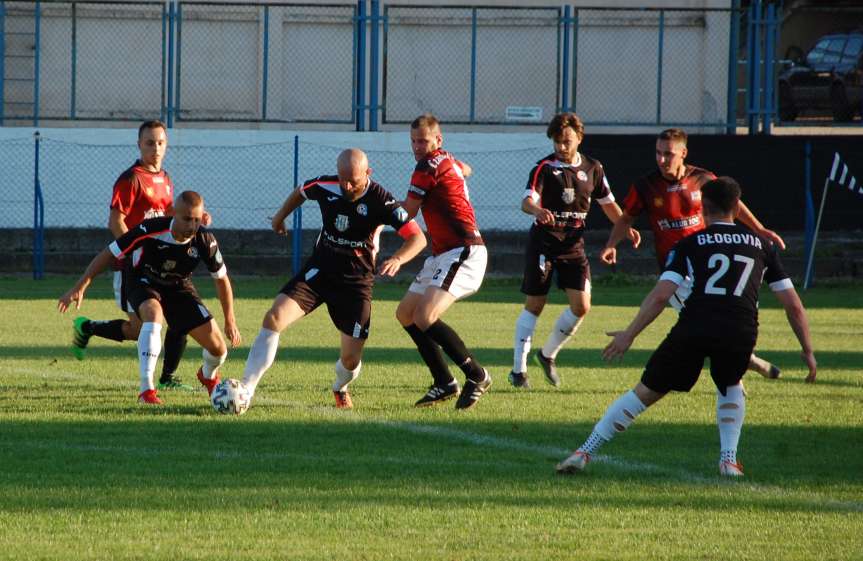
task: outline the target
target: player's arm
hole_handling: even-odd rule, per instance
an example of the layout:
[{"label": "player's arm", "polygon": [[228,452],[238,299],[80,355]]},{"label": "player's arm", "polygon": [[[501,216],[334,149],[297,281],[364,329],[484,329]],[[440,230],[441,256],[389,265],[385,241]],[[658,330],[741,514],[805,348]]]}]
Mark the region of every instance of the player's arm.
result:
[{"label": "player's arm", "polygon": [[803,362],[807,365],[809,372],[805,380],[806,382],[811,383],[815,382],[817,365],[811,341],[809,326],[805,310],[799,297],[795,289],[792,287],[787,289],[773,292],[782,305],[785,310],[787,319],[799,342],[802,350],[801,355]]},{"label": "player's arm", "polygon": [[656,319],[666,306],[669,300],[678,288],[678,284],[674,281],[661,278],[655,287],[644,299],[636,316],[625,330],[608,332],[606,333],[614,339],[604,348],[602,356],[606,360],[611,360],[617,358],[621,358],[630,347],[634,340],[640,332]]},{"label": "player's arm", "polygon": [[284,221],[293,211],[304,203],[306,199],[302,192],[303,187],[297,187],[287,198],[283,204],[272,218],[271,223],[272,228],[277,234],[286,235],[287,231],[285,226]]},{"label": "player's arm", "polygon": [[398,234],[402,237],[403,241],[402,245],[393,255],[383,262],[379,268],[379,275],[392,277],[396,275],[400,269],[401,265],[409,261],[415,257],[425,248],[427,243],[425,236],[415,220],[411,220],[398,230]]},{"label": "player's arm", "polygon": [[233,306],[234,301],[232,287],[229,277],[226,274],[219,278],[214,278],[218,298],[221,305],[224,317],[224,331],[226,336],[231,344],[232,348],[236,348],[241,342],[241,336],[236,324]]},{"label": "player's arm", "polygon": [[537,193],[535,197],[530,195],[526,196],[522,199],[521,208],[522,211],[534,217],[537,223],[543,225],[550,225],[554,223],[554,216],[552,212],[539,204],[539,197]]},{"label": "player's arm", "polygon": [[400,206],[406,210],[410,218],[415,218],[418,213],[422,203],[421,199],[408,196],[405,200],[400,202]]},{"label": "player's arm", "polygon": [[609,265],[616,263],[616,245],[625,238],[630,239],[634,248],[638,248],[641,241],[640,233],[632,227],[636,218],[626,212],[621,210],[617,203],[613,203],[601,205],[601,207],[613,225],[608,241],[600,254],[600,260]]},{"label": "player's arm", "polygon": [[459,160],[456,160],[457,165],[459,166],[462,172],[463,177],[467,178],[472,175],[472,167],[468,164]]},{"label": "player's arm", "polygon": [[76,305],[76,309],[80,309],[84,294],[94,278],[109,267],[113,261],[114,255],[109,248],[105,248],[98,254],[94,258],[90,263],[83,274],[73,287],[66,292],[58,301],[58,309],[61,313],[65,313],[73,301]]},{"label": "player's arm", "polygon": [[128,229],[125,222],[126,214],[122,213],[118,208],[115,207],[110,209],[108,225],[110,232],[115,239],[120,237],[128,231]]},{"label": "player's arm", "polygon": [[762,223],[758,220],[747,206],[741,200],[739,203],[739,210],[736,219],[758,234],[776,243],[783,251],[786,247],[783,239],[775,232],[764,227]]}]

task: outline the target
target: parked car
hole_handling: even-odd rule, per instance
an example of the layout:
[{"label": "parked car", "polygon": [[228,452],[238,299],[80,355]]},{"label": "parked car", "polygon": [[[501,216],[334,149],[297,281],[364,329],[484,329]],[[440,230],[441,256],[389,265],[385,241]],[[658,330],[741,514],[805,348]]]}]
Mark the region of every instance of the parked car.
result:
[{"label": "parked car", "polygon": [[863,112],[863,30],[848,33],[837,33],[821,37],[805,55],[792,62],[789,67],[780,74],[778,86],[779,106],[779,116],[781,121],[793,121],[804,112],[831,114],[836,122],[847,122],[853,120],[855,114]]}]

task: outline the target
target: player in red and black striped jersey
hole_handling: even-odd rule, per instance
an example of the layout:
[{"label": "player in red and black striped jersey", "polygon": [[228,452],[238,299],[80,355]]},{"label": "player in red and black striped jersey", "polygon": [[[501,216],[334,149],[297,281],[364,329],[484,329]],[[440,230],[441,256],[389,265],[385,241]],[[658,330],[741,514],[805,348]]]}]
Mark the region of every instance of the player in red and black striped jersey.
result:
[{"label": "player in red and black striped jersey", "polygon": [[[656,141],[656,155],[657,169],[633,183],[623,203],[623,214],[614,227],[600,257],[603,262],[610,264],[616,263],[616,247],[641,213],[646,212],[653,232],[657,262],[662,269],[669,249],[679,240],[704,228],[700,187],[716,177],[712,172],[685,163],[687,152],[687,134],[682,129],[666,129],[659,134]],[[741,200],[737,220],[759,235],[772,241],[784,250],[785,244],[779,235],[763,226]],[[777,378],[780,373],[779,368],[753,354],[750,368],[769,378]],[[671,305],[680,312],[690,291],[690,284],[686,282],[681,284],[671,301]]]},{"label": "player in red and black striped jersey", "polygon": [[275,358],[281,332],[322,304],[326,304],[332,322],[341,333],[340,356],[335,366],[336,378],[332,388],[337,408],[352,408],[348,385],[360,374],[363,346],[369,334],[372,291],[381,230],[386,225],[392,226],[404,240],[402,246],[378,267],[378,274],[394,277],[404,263],[416,256],[426,245],[422,231],[393,196],[370,178],[371,172],[366,155],[358,149],[347,149],[338,156],[336,176],[322,176],[306,182],[291,193],[272,220],[272,227],[277,234],[286,234],[284,220],[307,200],[316,200],[321,210],[322,227],[312,255],[297,274],[283,287],[264,317],[262,327],[250,350],[242,381],[252,394]]},{"label": "player in red and black striped jersey", "polygon": [[718,178],[708,182],[700,189],[704,200],[703,217],[707,228],[689,235],[677,243],[670,252],[666,266],[656,286],[645,299],[636,316],[625,330],[608,333],[614,338],[602,352],[606,360],[620,359],[639,333],[659,316],[678,287],[688,276],[692,281],[692,292],[675,325],[650,358],[639,383],[610,406],[582,446],[557,466],[558,472],[571,473],[583,470],[594,453],[606,442],[629,427],[636,417],[671,391],[688,392],[697,381],[706,358],[710,358],[710,372],[717,389],[717,420],[721,445],[719,465],[720,474],[733,477],[744,476],[736,455],[745,412],[745,396],[741,385],[757,337],[758,293],[762,280],[766,281],[784,308],[789,322],[802,348],[801,356],[809,371],[806,382],[815,382],[817,369],[805,311],[792,283],[783,270],[775,245],[769,239],[733,222],[739,211],[740,187],[731,178]]},{"label": "player in red and black striped jersey", "polygon": [[[165,125],[159,121],[146,121],[139,128],[138,135],[139,159],[118,178],[113,187],[108,225],[113,237],[118,238],[146,219],[173,214],[174,186],[168,173],[162,166],[168,143]],[[73,323],[73,352],[77,358],[83,359],[89,338],[95,336],[117,341],[137,339],[141,324],[136,314],[124,307],[121,296],[124,282],[123,261],[118,259],[114,265],[114,290],[116,303],[128,316],[128,320],[114,320],[102,321],[79,317]],[[186,346],[187,337],[169,325],[165,338],[165,349],[162,373],[158,385],[159,389],[182,388],[189,389],[174,375]],[[204,225],[208,224],[206,211]]]},{"label": "player in red and black striped jersey", "polygon": [[[413,218],[421,209],[432,243],[432,252],[397,308],[396,316],[416,345],[433,378],[433,382],[424,396],[414,404],[419,407],[429,406],[457,397],[456,409],[472,408],[491,384],[491,377],[467,348],[460,336],[440,318],[453,303],[476,292],[482,283],[487,263],[487,251],[477,226],[474,210],[470,202],[466,180],[466,167],[442,147],[442,134],[439,121],[432,114],[425,114],[412,121],[410,133],[412,150],[416,161],[404,207]],[[464,372],[467,378],[462,392],[443,358],[442,350]]]},{"label": "player in red and black striped jersey", "polygon": [[[522,291],[526,295],[525,306],[516,322],[514,341],[514,363],[509,378],[513,386],[528,389],[527,360],[536,323],[545,306],[553,275],[557,273],[557,286],[566,292],[570,306],[562,312],[542,349],[537,351],[535,358],[542,367],[547,381],[556,387],[561,384],[555,363],[556,355],[575,332],[590,308],[590,268],[584,249],[583,234],[587,215],[594,200],[613,223],[622,213],[615,201],[601,163],[577,151],[584,137],[583,124],[575,113],[561,113],[553,118],[547,129],[547,136],[553,141],[554,152],[541,160],[531,171],[521,207],[524,212],[535,217],[527,246]],[[636,245],[640,240],[638,232],[632,229],[630,235]]]},{"label": "player in red and black striped jersey", "polygon": [[232,288],[214,235],[201,226],[204,212],[204,201],[197,192],[185,191],[178,196],[174,216],[147,219],[121,236],[94,258],[77,284],[59,299],[58,309],[64,313],[74,301],[79,309],[86,290],[94,277],[109,267],[115,258],[127,258],[126,280],[123,297],[124,303],[141,319],[138,341],[141,391],[139,401],[146,404],[161,404],[154,385],[153,375],[161,348],[161,328],[165,321],[183,335],[187,333],[203,347],[203,365],[198,371],[198,379],[211,392],[219,380],[218,370],[228,354],[224,337],[197,293],[190,276],[200,262],[204,262],[214,279],[225,319],[225,332],[233,347],[241,341],[234,316]]}]

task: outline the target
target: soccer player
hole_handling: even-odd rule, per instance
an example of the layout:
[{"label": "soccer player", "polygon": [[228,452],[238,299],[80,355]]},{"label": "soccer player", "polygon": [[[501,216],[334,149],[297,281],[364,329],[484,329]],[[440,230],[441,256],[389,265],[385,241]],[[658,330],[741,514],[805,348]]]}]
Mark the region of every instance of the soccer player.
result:
[{"label": "soccer player", "polygon": [[[661,271],[664,266],[668,252],[676,242],[690,234],[704,228],[701,212],[702,207],[700,187],[716,177],[712,172],[685,163],[687,153],[687,134],[681,129],[672,128],[662,131],[656,139],[656,155],[657,169],[639,179],[631,185],[623,204],[623,215],[616,223],[600,256],[601,260],[607,264],[616,264],[616,247],[630,229],[638,215],[646,211],[654,235],[655,253]],[[781,236],[763,226],[741,200],[737,220],[761,236],[775,243],[784,250],[785,246]],[[780,374],[779,368],[753,354],[748,367],[767,378],[777,378]],[[683,282],[670,300],[671,306],[680,312],[691,289],[689,282]]]},{"label": "soccer player", "polygon": [[[417,164],[412,175],[404,207],[412,218],[421,210],[432,244],[432,254],[426,261],[397,308],[397,318],[416,345],[420,355],[430,370],[433,381],[426,394],[414,404],[419,407],[430,406],[457,397],[456,409],[466,409],[474,406],[492,383],[491,377],[466,347],[462,339],[441,317],[453,303],[476,292],[482,283],[487,263],[487,251],[477,226],[474,210],[470,202],[465,177],[466,166],[442,148],[442,134],[439,121],[432,114],[424,114],[413,121],[410,128],[411,147]],[[443,357],[442,350],[467,376],[462,392]]]},{"label": "soccer player", "polygon": [[[161,166],[167,150],[166,126],[160,120],[145,121],[139,128],[138,137],[139,159],[117,179],[113,187],[108,226],[113,237],[118,238],[145,219],[172,214],[174,189],[170,176]],[[117,260],[114,264],[114,293],[117,304],[129,317],[125,320],[91,320],[85,317],[77,317],[73,322],[73,355],[83,361],[90,338],[96,336],[120,342],[124,340],[137,340],[141,321],[134,312],[123,307],[123,260]],[[181,388],[190,389],[174,374],[186,347],[187,337],[169,325],[165,337],[165,353],[162,372],[158,385],[159,389]],[[204,225],[208,225],[206,212]]]},{"label": "soccer player", "polygon": [[321,176],[306,182],[291,193],[272,220],[272,229],[279,234],[286,234],[285,219],[307,200],[315,200],[321,209],[322,228],[312,255],[299,273],[283,286],[263,320],[261,329],[250,350],[242,381],[253,395],[264,374],[274,361],[282,331],[324,303],[335,326],[341,333],[340,356],[335,365],[335,381],[332,388],[337,408],[350,409],[353,405],[348,386],[360,374],[363,346],[369,334],[376,257],[379,250],[379,235],[384,225],[391,225],[405,241],[392,256],[381,263],[378,272],[384,276],[394,276],[404,263],[416,256],[426,246],[425,238],[420,228],[390,193],[370,179],[371,171],[366,154],[357,149],[347,149],[340,154],[337,161],[337,175]]},{"label": "soccer player", "polygon": [[184,336],[188,334],[203,347],[203,363],[196,376],[210,394],[219,381],[218,371],[228,354],[224,338],[212,316],[199,297],[191,279],[192,272],[202,260],[214,279],[224,317],[225,333],[234,348],[242,341],[234,318],[232,289],[216,238],[201,224],[204,214],[204,201],[195,191],[183,191],[174,202],[174,215],[147,219],[118,238],[93,259],[78,282],[59,299],[58,310],[64,313],[73,302],[80,308],[86,290],[94,278],[108,267],[115,258],[128,258],[123,304],[136,313],[141,323],[138,338],[140,381],[139,403],[161,405],[153,379],[157,360],[161,350],[161,330],[165,322]]},{"label": "soccer player", "polygon": [[711,375],[717,389],[717,418],[721,449],[719,468],[721,475],[739,477],[744,474],[736,456],[745,411],[745,398],[741,383],[757,338],[758,292],[763,278],[784,308],[789,322],[802,348],[802,358],[809,371],[806,382],[815,382],[816,366],[805,310],[780,261],[775,244],[734,221],[740,210],[740,187],[732,178],[721,177],[707,182],[700,190],[703,197],[703,217],[707,227],[684,238],[670,250],[666,267],[655,287],[643,302],[636,316],[625,330],[607,333],[613,338],[602,353],[606,361],[622,357],[639,333],[658,316],[688,275],[692,280],[692,291],[674,326],[648,361],[639,383],[613,403],[595,426],[591,435],[575,452],[556,466],[558,473],[573,473],[583,470],[599,448],[617,434],[626,430],[636,417],[671,391],[689,392],[699,377],[705,358],[709,358]]},{"label": "soccer player", "polygon": [[[516,322],[514,340],[514,364],[508,379],[514,387],[530,388],[527,370],[527,361],[537,321],[545,306],[553,275],[557,271],[557,287],[565,291],[569,305],[559,316],[543,347],[536,352],[535,359],[542,368],[547,382],[557,387],[562,383],[554,362],[560,350],[573,335],[590,309],[591,292],[589,263],[585,254],[583,236],[585,221],[593,199],[613,224],[622,214],[612,194],[601,163],[577,151],[584,138],[584,126],[575,113],[560,113],[553,118],[547,128],[547,137],[553,141],[554,152],[538,162],[530,172],[526,191],[521,204],[522,211],[536,218],[530,230],[521,290],[526,296],[524,308]],[[640,234],[631,228],[628,235],[636,247],[640,242]]]}]

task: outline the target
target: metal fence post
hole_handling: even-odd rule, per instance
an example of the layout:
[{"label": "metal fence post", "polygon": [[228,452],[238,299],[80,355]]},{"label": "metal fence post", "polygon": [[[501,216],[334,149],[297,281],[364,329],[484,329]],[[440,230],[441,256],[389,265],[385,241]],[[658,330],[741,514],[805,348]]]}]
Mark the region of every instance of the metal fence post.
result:
[{"label": "metal fence post", "polygon": [[578,40],[579,18],[579,11],[576,7],[573,12],[573,37],[572,70],[571,100],[570,107],[571,112],[576,112],[577,104],[577,85],[578,63]]},{"label": "metal fence post", "polygon": [[477,46],[476,42],[477,32],[477,7],[471,9],[471,50],[470,73],[470,89],[469,122],[474,122],[475,118],[476,77],[477,57]]},{"label": "metal fence post", "polygon": [[379,28],[380,14],[380,0],[371,0],[371,9],[370,20],[371,24],[370,45],[370,67],[369,88],[370,92],[369,109],[369,131],[378,131],[378,108],[379,54],[380,32]]},{"label": "metal fence post", "polygon": [[357,78],[356,83],[356,130],[361,132],[365,130],[365,65],[365,51],[366,19],[365,0],[358,0],[356,25],[357,27],[356,38],[357,36],[355,54],[357,62],[356,65]]},{"label": "metal fence post", "polygon": [[174,98],[173,94],[174,88],[174,51],[175,47],[174,34],[175,19],[174,6],[174,2],[168,2],[168,34],[167,41],[168,45],[167,58],[167,93],[166,91],[167,106],[166,110],[167,116],[167,123],[168,128],[173,128],[174,112]]},{"label": "metal fence post", "polygon": [[562,98],[560,106],[562,111],[568,111],[570,106],[569,101],[569,77],[570,55],[570,47],[569,43],[570,37],[570,5],[565,5],[563,15],[563,35],[562,60],[561,64],[562,68],[562,89],[561,94]]},{"label": "metal fence post", "polygon": [[665,10],[660,10],[659,17],[658,48],[657,82],[656,118],[656,124],[661,124],[662,83],[663,65],[664,32],[665,14]]},{"label": "metal fence post", "polygon": [[34,127],[38,126],[39,118],[39,102],[40,80],[40,55],[41,47],[40,43],[41,19],[41,2],[37,0],[35,5],[34,22],[34,64],[33,123]]},{"label": "metal fence post", "polygon": [[76,116],[76,95],[77,73],[77,3],[73,2],[71,5],[71,72],[70,95],[70,118],[74,120]]},{"label": "metal fence post", "polygon": [[161,98],[160,119],[163,123],[167,121],[167,110],[166,83],[167,77],[166,73],[167,63],[167,49],[168,41],[167,30],[168,14],[167,10],[168,4],[162,3],[162,50],[161,73],[162,80],[161,87]]},{"label": "metal fence post", "polygon": [[750,6],[749,11],[748,38],[747,105],[748,134],[753,135],[757,133],[759,127],[761,86],[760,77],[761,51],[760,47],[761,37],[761,0],[754,0]]},{"label": "metal fence post", "polygon": [[34,199],[33,246],[33,276],[34,280],[39,280],[43,278],[44,274],[44,202],[40,182],[39,166],[40,160],[40,134],[37,130],[34,134]]},{"label": "metal fence post", "polygon": [[733,0],[731,10],[729,17],[729,49],[728,72],[727,99],[726,134],[736,134],[737,124],[737,76],[738,72],[737,55],[738,50],[740,17],[740,0]]},{"label": "metal fence post", "polygon": [[764,102],[762,134],[769,135],[771,131],[772,122],[775,114],[774,97],[774,74],[775,40],[776,14],[775,5],[771,3],[767,5],[766,18],[764,22],[764,36],[765,42],[764,67]]},{"label": "metal fence post", "polygon": [[181,64],[182,42],[182,2],[175,2],[176,31],[176,54],[176,85],[174,91],[174,108],[175,118],[177,121],[181,120]]},{"label": "metal fence post", "polygon": [[[301,256],[302,246],[301,242],[302,230],[302,207],[298,207],[293,213],[292,244],[292,271],[295,276],[299,272],[301,264]],[[294,186],[299,186],[299,144],[298,135],[294,135],[294,149],[293,172]]]},{"label": "metal fence post", "polygon": [[5,90],[5,2],[0,2],[0,126],[3,126],[4,122]]},{"label": "metal fence post", "polygon": [[262,120],[266,121],[267,115],[267,101],[268,79],[269,37],[269,5],[264,5],[264,18],[263,23],[264,29],[263,34],[263,38],[262,85]]}]

